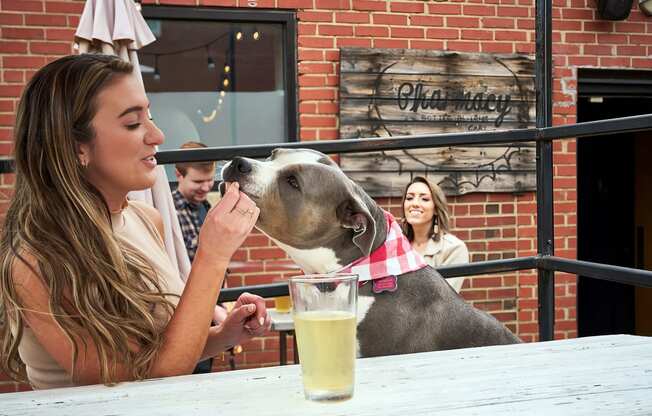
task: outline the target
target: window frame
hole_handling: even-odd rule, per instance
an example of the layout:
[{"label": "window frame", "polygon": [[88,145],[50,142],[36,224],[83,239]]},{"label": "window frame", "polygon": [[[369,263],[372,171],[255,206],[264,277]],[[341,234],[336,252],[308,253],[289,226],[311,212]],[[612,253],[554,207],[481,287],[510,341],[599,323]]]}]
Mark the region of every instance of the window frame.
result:
[{"label": "window frame", "polygon": [[162,19],[194,21],[216,21],[246,23],[280,23],[282,27],[284,58],[284,63],[283,75],[286,88],[286,125],[287,137],[282,138],[284,142],[297,142],[299,138],[297,92],[297,30],[296,13],[292,11],[276,10],[261,10],[210,8],[200,7],[161,6],[142,6],[142,14],[145,19]]}]

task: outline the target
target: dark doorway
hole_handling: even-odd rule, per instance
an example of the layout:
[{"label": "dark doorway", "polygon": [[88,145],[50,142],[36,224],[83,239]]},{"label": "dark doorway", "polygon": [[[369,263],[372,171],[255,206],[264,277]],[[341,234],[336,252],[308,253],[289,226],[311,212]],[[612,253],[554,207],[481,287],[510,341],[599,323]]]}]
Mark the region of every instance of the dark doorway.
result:
[{"label": "dark doorway", "polygon": [[[652,183],[642,181],[652,170],[652,160],[644,161],[640,154],[652,154],[652,135],[648,133],[625,133],[599,138],[581,138],[577,142],[578,206],[578,259],[628,267],[649,268],[651,263],[645,259],[644,245],[646,232],[645,225],[652,214],[652,201],[644,194],[652,192]],[[649,292],[633,286],[579,276],[578,281],[578,336],[625,333],[630,334],[645,332],[640,323],[641,314],[652,315],[652,303],[647,301]],[[652,86],[650,73],[639,71],[580,70],[578,92],[578,122],[581,122],[652,113]]]}]

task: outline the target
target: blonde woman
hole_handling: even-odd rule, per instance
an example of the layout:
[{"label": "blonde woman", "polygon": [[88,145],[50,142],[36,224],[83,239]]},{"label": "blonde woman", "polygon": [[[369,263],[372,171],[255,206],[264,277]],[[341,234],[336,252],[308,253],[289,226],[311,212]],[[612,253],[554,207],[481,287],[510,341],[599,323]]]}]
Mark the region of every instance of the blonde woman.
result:
[{"label": "blonde woman", "polygon": [[[402,204],[404,215],[403,230],[415,250],[421,254],[429,265],[435,268],[448,265],[469,263],[469,253],[465,243],[449,232],[449,215],[445,195],[439,186],[422,177],[416,176],[406,187],[403,196]],[[459,293],[464,281],[464,277],[446,279],[451,286]]]},{"label": "blonde woman", "polygon": [[128,192],[152,187],[155,179],[155,149],[165,138],[148,116],[149,102],[130,65],[111,56],[83,55],[65,57],[48,64],[36,73],[26,87],[18,107],[15,128],[15,153],[16,175],[15,196],[8,211],[0,244],[0,335],[2,340],[1,369],[18,381],[27,379],[34,388],[49,388],[189,374],[197,362],[265,332],[271,324],[262,298],[247,293],[240,297],[232,311],[219,326],[210,327],[227,263],[255,224],[259,209],[232,184],[221,202],[209,212],[199,237],[199,246],[186,287],[164,253],[162,221],[158,212],[149,206],[125,199]]}]

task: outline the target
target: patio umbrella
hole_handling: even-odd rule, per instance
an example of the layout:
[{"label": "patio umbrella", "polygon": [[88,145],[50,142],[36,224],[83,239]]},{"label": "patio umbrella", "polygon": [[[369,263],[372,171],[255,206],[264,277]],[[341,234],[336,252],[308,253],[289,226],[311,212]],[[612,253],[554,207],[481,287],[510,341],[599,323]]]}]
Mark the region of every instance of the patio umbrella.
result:
[{"label": "patio umbrella", "polygon": [[[155,41],[155,37],[149,28],[133,0],[87,0],[75,36],[79,53],[98,53],[116,55],[126,61],[131,62],[134,67],[134,76],[143,84],[137,52],[139,48]],[[156,207],[162,215],[164,224],[166,250],[174,266],[178,267],[182,280],[186,279],[190,270],[190,264],[181,231],[166,174],[162,166],[158,166],[156,182],[152,188],[144,191],[131,192],[127,197],[132,200],[142,200]]]}]

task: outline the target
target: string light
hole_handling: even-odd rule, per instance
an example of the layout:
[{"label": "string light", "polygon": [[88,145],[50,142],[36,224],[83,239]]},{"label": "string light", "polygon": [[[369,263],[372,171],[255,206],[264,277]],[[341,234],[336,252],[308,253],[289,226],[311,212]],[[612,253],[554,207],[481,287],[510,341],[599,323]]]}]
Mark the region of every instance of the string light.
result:
[{"label": "string light", "polygon": [[225,64],[224,68],[224,72],[227,73],[229,73],[231,69],[230,65],[226,64]]},{"label": "string light", "polygon": [[228,87],[230,83],[229,79],[227,78],[225,78],[222,83],[223,83],[224,88],[225,87]]},{"label": "string light", "polygon": [[255,30],[252,35],[252,38],[256,41],[260,39],[260,32],[257,30]]},{"label": "string light", "polygon": [[236,40],[241,41],[243,37],[243,33],[240,31],[238,31],[235,36]]},{"label": "string light", "polygon": [[219,93],[221,97],[224,97],[226,94],[227,93],[223,90],[221,90],[220,93]]}]

